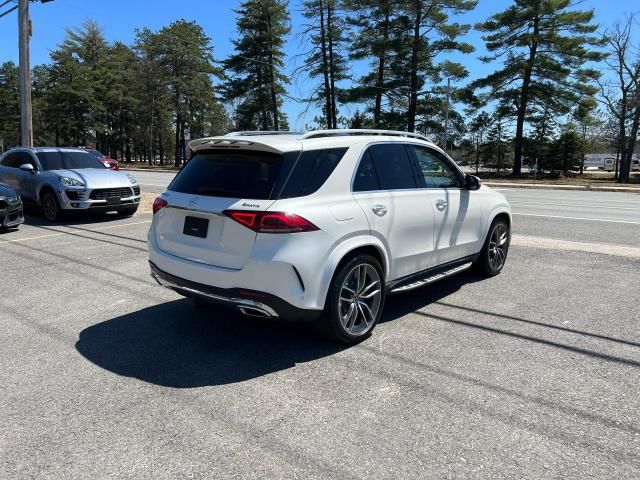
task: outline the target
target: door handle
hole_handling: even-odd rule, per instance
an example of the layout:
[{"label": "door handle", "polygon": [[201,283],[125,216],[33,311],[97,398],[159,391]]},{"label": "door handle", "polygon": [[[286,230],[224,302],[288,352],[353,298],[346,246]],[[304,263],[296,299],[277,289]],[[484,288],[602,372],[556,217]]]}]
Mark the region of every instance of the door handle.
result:
[{"label": "door handle", "polygon": [[378,216],[382,217],[383,216],[387,213],[387,209],[386,206],[382,205],[375,205],[372,209],[373,213]]},{"label": "door handle", "polygon": [[439,209],[443,209],[447,207],[448,206],[448,202],[445,200],[444,200],[441,199],[436,201],[436,207]]}]

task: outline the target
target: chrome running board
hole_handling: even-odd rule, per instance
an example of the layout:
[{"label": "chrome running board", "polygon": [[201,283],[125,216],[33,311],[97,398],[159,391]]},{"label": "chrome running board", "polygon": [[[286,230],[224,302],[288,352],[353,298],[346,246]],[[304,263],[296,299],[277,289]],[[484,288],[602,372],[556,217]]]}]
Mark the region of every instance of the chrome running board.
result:
[{"label": "chrome running board", "polygon": [[448,270],[431,275],[419,280],[413,281],[412,282],[398,287],[392,288],[391,293],[395,293],[407,291],[415,289],[435,282],[456,274],[468,269],[472,266],[472,262],[466,263]]}]

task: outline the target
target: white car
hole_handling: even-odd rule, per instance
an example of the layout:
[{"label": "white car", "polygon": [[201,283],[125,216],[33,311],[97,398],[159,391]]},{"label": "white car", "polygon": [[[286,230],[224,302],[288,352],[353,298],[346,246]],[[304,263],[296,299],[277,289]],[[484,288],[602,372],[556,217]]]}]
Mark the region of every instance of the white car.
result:
[{"label": "white car", "polygon": [[298,320],[320,320],[329,335],[349,344],[367,338],[381,317],[386,295],[418,288],[472,267],[488,277],[500,273],[505,263],[511,236],[511,209],[504,196],[481,184],[477,177],[465,175],[443,151],[420,135],[401,132],[366,130],[325,130],[305,134],[266,132],[242,132],[190,142],[193,157],[153,205],[154,217],[148,236],[149,258],[153,277],[162,285],[192,299],[228,303],[248,315]]}]

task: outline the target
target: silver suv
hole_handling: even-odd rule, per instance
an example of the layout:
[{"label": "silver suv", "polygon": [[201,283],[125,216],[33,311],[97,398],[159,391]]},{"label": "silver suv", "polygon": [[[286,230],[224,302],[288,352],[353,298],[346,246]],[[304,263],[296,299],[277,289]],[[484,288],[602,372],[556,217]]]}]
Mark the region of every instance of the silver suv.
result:
[{"label": "silver suv", "polygon": [[15,148],[8,151],[0,158],[0,180],[15,189],[20,194],[24,203],[40,206],[47,221],[57,221],[64,212],[81,211],[115,211],[123,215],[131,215],[136,212],[140,201],[140,187],[137,181],[132,175],[107,169],[102,163],[84,150],[70,148],[38,147],[40,148]]}]

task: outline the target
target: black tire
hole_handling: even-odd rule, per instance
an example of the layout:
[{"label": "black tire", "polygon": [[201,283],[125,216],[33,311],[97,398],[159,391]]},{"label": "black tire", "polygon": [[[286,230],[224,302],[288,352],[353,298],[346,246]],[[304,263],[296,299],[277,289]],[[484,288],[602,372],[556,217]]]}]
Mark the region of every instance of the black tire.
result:
[{"label": "black tire", "polygon": [[[324,313],[320,320],[320,325],[324,334],[333,340],[348,344],[357,343],[369,337],[381,317],[385,300],[385,290],[383,269],[377,259],[369,255],[357,255],[342,265],[335,273],[328,292]],[[364,279],[362,286],[353,289],[354,293],[352,302],[340,296],[355,279],[354,275]],[[377,293],[370,298],[365,298],[373,292]],[[347,326],[342,322],[347,321]],[[363,319],[371,319],[367,322]],[[348,324],[352,325],[349,330]],[[373,285],[377,281],[377,286]]]},{"label": "black tire", "polygon": [[50,222],[55,222],[61,219],[62,215],[62,211],[56,195],[55,193],[47,189],[43,194],[41,200],[41,207],[42,213],[45,219]]},{"label": "black tire", "polygon": [[[506,262],[509,247],[511,238],[511,234],[508,222],[502,218],[497,218],[492,223],[489,229],[486,239],[479,257],[474,265],[475,271],[486,277],[492,277],[500,274]],[[497,261],[498,257],[502,261]]]},{"label": "black tire", "polygon": [[138,205],[131,207],[121,208],[117,209],[117,214],[123,216],[132,216],[136,213],[138,209]]}]

